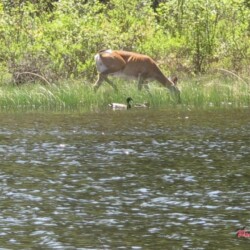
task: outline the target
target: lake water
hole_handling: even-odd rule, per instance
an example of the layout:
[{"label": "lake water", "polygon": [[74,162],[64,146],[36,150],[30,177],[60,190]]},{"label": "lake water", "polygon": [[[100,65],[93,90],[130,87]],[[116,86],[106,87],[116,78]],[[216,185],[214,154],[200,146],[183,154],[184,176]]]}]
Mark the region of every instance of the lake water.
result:
[{"label": "lake water", "polygon": [[147,110],[110,111],[86,113],[0,113],[0,186],[1,190],[0,203],[0,249],[250,249],[250,238],[236,238],[236,229],[245,226],[250,229],[250,110],[158,110]]}]

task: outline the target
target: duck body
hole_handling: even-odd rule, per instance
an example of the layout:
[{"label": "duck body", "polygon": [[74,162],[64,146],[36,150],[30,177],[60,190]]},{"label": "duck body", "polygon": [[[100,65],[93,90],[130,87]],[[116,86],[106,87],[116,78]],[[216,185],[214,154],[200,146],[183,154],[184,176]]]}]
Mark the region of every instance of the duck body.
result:
[{"label": "duck body", "polygon": [[127,104],[117,103],[110,103],[108,106],[114,110],[122,110],[131,109],[131,107],[132,107],[130,102],[134,100],[130,97],[129,96],[126,100]]}]

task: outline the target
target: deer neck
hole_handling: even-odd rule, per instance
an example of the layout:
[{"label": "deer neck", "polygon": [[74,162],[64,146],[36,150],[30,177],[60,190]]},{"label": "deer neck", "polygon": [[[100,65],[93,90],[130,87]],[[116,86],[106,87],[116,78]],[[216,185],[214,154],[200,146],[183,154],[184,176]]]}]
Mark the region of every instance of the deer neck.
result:
[{"label": "deer neck", "polygon": [[159,69],[155,77],[156,80],[166,87],[169,88],[175,84],[167,78],[160,70],[161,69]]}]

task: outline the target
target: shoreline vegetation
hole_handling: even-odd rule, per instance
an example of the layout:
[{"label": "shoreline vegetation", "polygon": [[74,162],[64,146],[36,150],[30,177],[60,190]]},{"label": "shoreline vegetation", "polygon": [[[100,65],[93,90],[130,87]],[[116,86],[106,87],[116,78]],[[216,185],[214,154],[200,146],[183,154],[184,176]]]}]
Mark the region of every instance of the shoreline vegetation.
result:
[{"label": "shoreline vegetation", "polygon": [[[105,108],[109,102],[124,102],[128,96],[132,97],[135,103],[149,102],[151,108],[166,107],[201,108],[220,107],[238,107],[242,108],[250,106],[250,67],[250,4],[244,0],[229,0],[225,1],[209,0],[183,0],[179,1],[171,0],[167,1],[153,0],[88,0],[84,1],[68,0],[33,0],[11,1],[4,0],[0,2],[0,110],[97,110]],[[182,104],[178,105],[164,88],[154,83],[150,84],[150,96],[146,91],[138,92],[136,83],[114,80],[120,92],[116,93],[108,85],[104,84],[95,95],[93,85],[97,77],[94,59],[94,55],[101,49],[108,49],[132,51],[150,56],[167,76],[178,76],[178,85],[181,91]]]},{"label": "shoreline vegetation", "polygon": [[180,80],[179,85],[181,92],[182,103],[178,105],[174,98],[167,89],[156,83],[149,83],[149,94],[146,90],[138,91],[136,82],[120,80],[115,81],[119,92],[115,92],[112,87],[107,84],[103,84],[97,92],[94,92],[93,83],[78,81],[70,81],[54,84],[47,85],[35,84],[25,84],[20,86],[6,85],[0,86],[0,111],[102,111],[108,108],[108,104],[112,102],[117,102],[124,103],[127,97],[130,96],[133,98],[132,109],[134,104],[148,102],[151,108],[169,108],[192,109],[227,108],[250,108],[250,87],[245,81],[226,78],[214,78],[214,76],[207,77],[203,76],[198,78]]}]

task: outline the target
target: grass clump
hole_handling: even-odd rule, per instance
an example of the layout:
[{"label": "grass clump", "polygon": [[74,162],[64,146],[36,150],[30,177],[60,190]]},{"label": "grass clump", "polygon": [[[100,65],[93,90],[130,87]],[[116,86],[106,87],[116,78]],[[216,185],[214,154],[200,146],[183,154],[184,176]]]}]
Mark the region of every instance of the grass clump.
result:
[{"label": "grass clump", "polygon": [[245,82],[239,80],[235,80],[224,78],[212,79],[212,76],[211,79],[207,80],[198,79],[187,81],[183,84],[182,93],[182,98],[184,103],[189,106],[206,108],[207,107],[248,107],[250,102],[250,86]]}]

